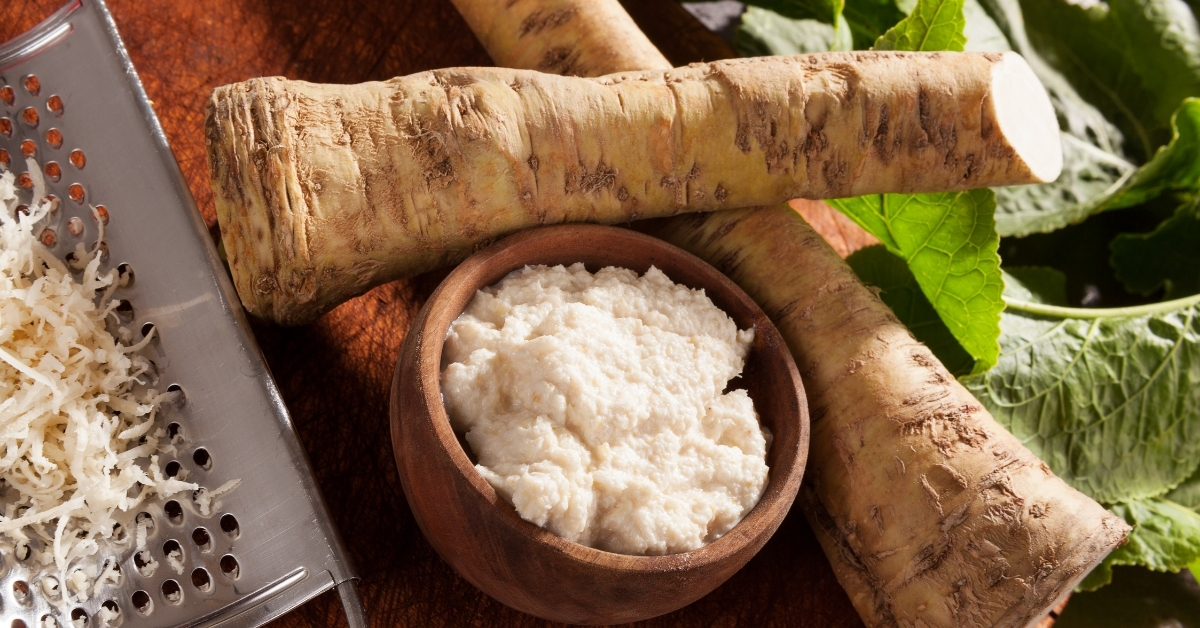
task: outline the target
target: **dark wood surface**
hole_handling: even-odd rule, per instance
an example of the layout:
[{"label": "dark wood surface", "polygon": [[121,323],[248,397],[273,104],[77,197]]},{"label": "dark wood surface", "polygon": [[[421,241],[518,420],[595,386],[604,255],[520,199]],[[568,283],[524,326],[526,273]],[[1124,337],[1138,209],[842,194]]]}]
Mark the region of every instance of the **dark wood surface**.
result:
[{"label": "dark wood surface", "polygon": [[[687,252],[648,235],[616,227],[575,224],[532,229],[512,236],[462,262],[437,288],[410,328],[392,388],[391,431],[397,464],[410,507],[426,537],[455,570],[497,599],[540,617],[585,624],[638,620],[674,611],[712,591],[748,562],[764,545],[790,511],[802,479],[809,446],[809,418],[801,378],[780,333],[753,300],[717,270]],[[737,385],[749,393],[759,417],[774,436],[766,459],[771,472],[761,500],[741,522],[718,540],[694,551],[664,556],[627,556],[600,551],[572,543],[525,520],[480,476],[452,430],[442,399],[440,385],[442,349],[449,327],[481,289],[528,265],[567,265],[579,262],[592,271],[615,265],[642,273],[655,266],[676,282],[703,292],[742,329],[754,329],[755,337]]]},{"label": "dark wood surface", "polygon": [[[548,623],[504,606],[456,575],[424,539],[407,505],[391,453],[387,404],[394,368],[406,332],[421,305],[444,275],[444,271],[382,286],[342,306],[309,327],[284,329],[261,326],[254,329],[312,462],[314,472],[361,577],[361,588],[373,626],[542,626]],[[112,0],[109,6],[207,223],[213,227],[215,218],[205,163],[202,133],[203,104],[213,87],[255,76],[275,75],[320,82],[361,82],[447,66],[490,65],[490,60],[446,0],[191,0]],[[861,624],[797,508],[792,510],[770,542],[747,566],[706,597],[678,611],[642,624],[648,626],[857,626]],[[62,4],[61,0],[6,0],[0,3],[0,42],[27,30]],[[275,627],[344,626],[337,597],[328,593],[275,622]],[[691,47],[669,39],[689,29],[646,29],[674,63]],[[807,207],[807,215],[821,214],[823,206]]]}]

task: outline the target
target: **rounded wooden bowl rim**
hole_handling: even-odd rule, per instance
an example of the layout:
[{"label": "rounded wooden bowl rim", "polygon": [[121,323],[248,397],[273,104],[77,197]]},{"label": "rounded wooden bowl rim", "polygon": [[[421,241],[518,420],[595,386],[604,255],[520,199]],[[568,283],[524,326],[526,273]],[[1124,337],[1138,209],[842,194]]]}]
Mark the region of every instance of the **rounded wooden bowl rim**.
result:
[{"label": "rounded wooden bowl rim", "polygon": [[[793,475],[803,475],[807,457],[807,404],[799,374],[778,331],[756,303],[728,278],[702,260],[667,242],[629,229],[591,224],[572,224],[533,228],[507,237],[476,253],[459,265],[439,284],[416,319],[419,347],[414,353],[421,364],[434,363],[440,366],[436,369],[418,369],[424,394],[422,401],[428,412],[440,445],[479,497],[497,508],[500,520],[522,535],[579,561],[618,571],[651,573],[699,567],[721,561],[736,554],[741,547],[753,542],[753,536],[738,535],[737,530],[758,529],[758,523],[777,525],[787,513],[796,495],[796,490],[786,491],[788,485],[798,490],[799,482],[789,481]],[[609,552],[570,541],[521,517],[474,468],[452,428],[441,397],[440,379],[442,350],[449,326],[467,306],[477,290],[495,283],[512,271],[538,262],[539,250],[537,244],[569,233],[583,234],[600,239],[625,238],[647,247],[654,247],[695,266],[711,281],[711,285],[688,287],[705,289],[720,288],[736,299],[744,301],[753,316],[756,333],[767,333],[778,337],[773,347],[782,348],[794,382],[800,410],[798,438],[801,444],[782,477],[773,465],[769,470],[768,482],[758,503],[734,527],[719,538],[695,550],[666,555],[631,555]],[[490,262],[511,248],[529,247],[529,254],[520,256],[527,261],[498,272]],[[477,285],[463,304],[455,303],[443,297],[452,285],[469,280]],[[497,277],[481,282],[472,281],[498,273]],[[431,323],[439,320],[446,324],[436,326]],[[400,418],[393,412],[392,422]],[[777,459],[776,465],[789,462]]]}]

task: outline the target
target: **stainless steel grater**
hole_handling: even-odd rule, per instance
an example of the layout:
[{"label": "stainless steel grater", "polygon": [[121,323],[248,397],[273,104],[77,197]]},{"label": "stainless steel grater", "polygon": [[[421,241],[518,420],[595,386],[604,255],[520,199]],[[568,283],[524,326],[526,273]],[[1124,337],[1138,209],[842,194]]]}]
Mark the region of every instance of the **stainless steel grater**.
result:
[{"label": "stainless steel grater", "polygon": [[[0,168],[26,174],[26,154],[33,154],[59,207],[40,236],[62,258],[79,242],[94,243],[99,225],[94,215],[107,216],[105,266],[134,274],[131,286],[116,291],[135,342],[154,325],[158,336],[145,353],[158,366],[158,387],[183,391],[183,401],[159,416],[176,443],[177,453],[160,460],[166,471],[214,490],[233,478],[242,481],[235,490],[217,499],[206,517],[192,495],[176,495],[128,514],[126,541],[106,544],[95,560],[117,560],[121,574],[120,583],[100,585],[86,603],[65,605],[45,592],[40,579],[53,573],[5,551],[0,562],[0,627],[102,626],[101,606],[120,613],[111,626],[259,626],[329,589],[337,588],[351,626],[367,625],[349,562],[330,520],[284,405],[251,334],[244,314],[112,20],[102,0],[73,0],[33,30],[0,46]],[[135,555],[135,516],[152,518],[144,554]],[[176,568],[166,555],[180,551],[183,563]]]}]

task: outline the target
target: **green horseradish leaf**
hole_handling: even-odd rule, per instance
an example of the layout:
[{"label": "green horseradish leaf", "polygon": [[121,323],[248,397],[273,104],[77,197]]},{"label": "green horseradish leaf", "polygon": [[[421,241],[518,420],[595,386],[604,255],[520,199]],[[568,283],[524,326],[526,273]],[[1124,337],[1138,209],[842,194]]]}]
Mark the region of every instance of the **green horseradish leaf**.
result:
[{"label": "green horseradish leaf", "polygon": [[1116,192],[1137,168],[1123,155],[1124,136],[1096,106],[1087,101],[1058,69],[1043,59],[1041,51],[1030,42],[1019,0],[980,0],[981,4],[1015,51],[1022,55],[1046,88],[1059,119],[1064,161],[1062,173],[1053,183],[996,188],[997,203],[996,222],[998,232],[1003,236],[1018,236],[1051,231],[1082,220],[1103,208],[1103,199]]},{"label": "green horseradish leaf", "polygon": [[1126,543],[1112,552],[1079,586],[1080,590],[1093,590],[1110,582],[1112,578],[1112,567],[1119,565],[1143,566],[1156,571],[1179,571],[1200,558],[1200,516],[1193,510],[1164,498],[1141,499],[1110,505],[1110,510],[1122,518],[1133,527]]},{"label": "green horseradish leaf", "polygon": [[1171,136],[1168,143],[1157,150],[1151,160],[1134,172],[1112,197],[1105,208],[1117,209],[1139,205],[1170,191],[1189,192],[1200,190],[1200,98],[1187,98],[1179,106],[1170,119]]},{"label": "green horseradish leaf", "polygon": [[1184,481],[1168,492],[1163,496],[1167,499],[1196,511],[1200,513],[1200,466],[1196,471]]},{"label": "green horseradish leaf", "polygon": [[1068,224],[1076,223],[1098,212],[1141,205],[1167,192],[1194,192],[1200,189],[1200,100],[1190,98],[1183,101],[1171,122],[1172,137],[1167,144],[1159,148],[1149,162],[1138,168],[1117,156],[1067,133],[1063,133],[1064,169],[1058,180],[1050,184],[997,188],[997,227],[1001,235],[1027,235],[1031,233],[1052,231]]},{"label": "green horseradish leaf", "polygon": [[1054,268],[1034,266],[1008,268],[1004,270],[1005,282],[1004,297],[1015,300],[1048,305],[1067,306],[1066,276],[1060,271]]},{"label": "green horseradish leaf", "polygon": [[1068,225],[1080,222],[1105,208],[1108,202],[1129,180],[1136,167],[1117,154],[1108,152],[1069,133],[1063,132],[1061,138],[1064,162],[1060,177],[1052,183],[995,188],[997,211],[995,217],[998,233],[1003,236],[1022,236],[1053,231]]},{"label": "green horseradish leaf", "polygon": [[1200,197],[1196,197],[1179,208],[1175,215],[1165,221],[1149,234],[1121,234],[1111,242],[1111,263],[1116,272],[1116,276],[1130,292],[1148,295],[1163,287],[1167,300],[1200,293]]},{"label": "green horseradish leaf", "polygon": [[[765,50],[773,54],[793,54],[826,50],[864,49],[872,45],[880,35],[905,18],[906,12],[899,7],[897,0],[749,0],[747,10],[735,39],[735,47],[743,54],[759,55]],[[831,41],[828,48],[818,48],[821,40]],[[810,21],[826,25],[826,29],[818,29]],[[804,39],[805,34],[817,36],[812,40]],[[779,48],[773,46],[777,44],[786,44]],[[898,0],[903,3],[915,0]]]},{"label": "green horseradish leaf", "polygon": [[832,25],[842,13],[845,5],[845,0],[751,0],[745,3],[751,7],[757,7],[789,19],[796,20],[812,19]]},{"label": "green horseradish leaf", "polygon": [[1200,466],[1200,296],[1151,305],[1116,309],[1068,308],[1016,300],[1011,288],[1001,323],[999,362],[990,372],[965,378],[963,382],[996,419],[1069,483],[1100,502],[1115,503],[1159,496],[1183,482]]},{"label": "green horseradish leaf", "polygon": [[974,360],[973,372],[982,372],[996,363],[999,350],[998,342],[1000,313],[1004,306],[1002,298],[1003,284],[997,251],[998,240],[992,219],[994,204],[991,192],[986,189],[966,192],[909,195],[890,194],[831,200],[831,204],[878,238],[888,250],[906,262],[923,294],[934,307],[939,317],[959,344]]},{"label": "green horseradish leaf", "polygon": [[835,28],[832,24],[812,19],[791,19],[767,9],[751,6],[743,13],[741,23],[734,36],[734,48],[744,56],[790,55],[837,50],[848,50],[852,48],[848,27]]},{"label": "green horseradish leaf", "polygon": [[966,23],[963,12],[964,0],[919,0],[909,15],[887,31],[876,40],[873,49],[880,50],[927,51],[963,51],[966,41],[964,29]]},{"label": "green horseradish leaf", "polygon": [[962,348],[923,293],[915,278],[903,259],[887,250],[883,245],[873,245],[859,250],[848,257],[846,261],[866,284],[878,288],[880,298],[887,304],[918,340],[925,344],[951,373],[958,376],[970,373],[974,367],[975,359]]},{"label": "green horseradish leaf", "polygon": [[853,37],[854,49],[865,49],[871,47],[879,37],[902,20],[915,4],[915,0],[847,0],[843,13]]},{"label": "green horseradish leaf", "polygon": [[1105,2],[1073,2],[1066,0],[1022,0],[1021,5],[1031,41],[1089,102],[1097,106],[1123,133],[1129,144],[1125,150],[1138,162],[1149,161],[1155,150],[1169,140],[1171,116],[1184,98],[1200,95],[1200,27],[1184,0],[1109,0]]}]

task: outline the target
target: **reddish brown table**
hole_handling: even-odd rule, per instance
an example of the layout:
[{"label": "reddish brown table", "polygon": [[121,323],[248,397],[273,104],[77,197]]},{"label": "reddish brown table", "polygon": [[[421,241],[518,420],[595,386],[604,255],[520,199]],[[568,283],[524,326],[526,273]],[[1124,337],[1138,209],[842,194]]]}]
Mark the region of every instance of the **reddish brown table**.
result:
[{"label": "reddish brown table", "polygon": [[[388,424],[388,395],[394,365],[408,325],[441,276],[437,273],[386,285],[344,305],[310,327],[285,329],[259,326],[254,329],[309,454],[317,478],[362,579],[361,588],[373,626],[543,625],[547,623],[504,607],[459,578],[431,549],[415,524],[403,496],[393,462]],[[110,0],[110,8],[207,223],[216,224],[201,135],[204,101],[215,86],[256,76],[276,75],[321,82],[361,82],[448,66],[492,65],[488,57],[447,0],[192,0]],[[747,567],[706,598],[675,613],[645,623],[660,626],[857,626],[861,624],[798,510],[793,511],[773,539]],[[6,0],[0,3],[0,42],[23,32],[56,9],[63,0]],[[281,627],[345,625],[336,597],[328,593],[274,623]],[[696,31],[682,28],[646,28],[673,60],[696,52],[691,40],[671,40]]]}]

